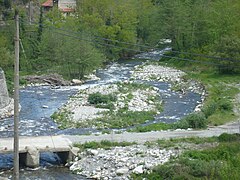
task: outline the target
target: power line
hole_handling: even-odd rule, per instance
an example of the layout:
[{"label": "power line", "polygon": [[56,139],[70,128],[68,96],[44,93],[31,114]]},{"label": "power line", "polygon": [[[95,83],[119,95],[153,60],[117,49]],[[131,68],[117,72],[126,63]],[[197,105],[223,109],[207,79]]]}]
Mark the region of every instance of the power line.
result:
[{"label": "power line", "polygon": [[[225,58],[214,56],[203,54],[194,53],[181,51],[176,51],[172,50],[169,52],[172,52],[180,54],[186,54],[190,55],[203,57],[211,59],[215,59],[221,61],[225,61],[240,62],[240,60],[229,58]],[[116,43],[130,45],[140,47],[151,49],[160,50],[162,49],[152,47],[152,46],[143,45],[134,43],[120,41],[118,40],[113,40],[111,39],[98,36],[93,36],[94,38],[106,41],[114,42]],[[58,28],[51,26],[47,26],[49,28],[58,30],[67,32],[73,34],[80,35],[80,33],[79,32],[67,30],[62,28]],[[39,24],[40,23],[32,23],[35,24],[39,25]],[[44,25],[42,27],[46,26],[47,25],[41,24],[40,25]]]},{"label": "power line", "polygon": [[[197,60],[190,59],[186,58],[181,58],[179,57],[166,55],[162,54],[161,57],[171,58],[190,62],[202,63],[200,64],[211,65],[225,67],[229,67],[227,68],[233,67],[231,68],[236,67],[240,67],[240,66],[230,66],[232,65],[227,66],[217,63],[208,62]],[[76,39],[83,40],[91,42],[95,42],[96,43],[104,46],[108,46],[117,48],[122,49],[133,51],[141,53],[145,53],[145,51],[144,51],[133,49],[122,47],[121,47],[114,45],[110,44],[100,43],[99,42],[95,40],[96,41],[92,40],[88,40],[81,38],[80,38],[77,36],[75,36],[63,33],[57,32],[55,32],[64,36],[70,37]]]},{"label": "power line", "polygon": [[213,56],[202,54],[193,53],[185,52],[180,51],[170,50],[170,52],[181,54],[186,54],[190,55],[203,57],[213,59],[219,60],[223,60],[235,62],[240,62],[240,60],[229,58],[224,58]]},{"label": "power line", "polygon": [[[116,48],[121,49],[132,51],[140,53],[145,53],[145,51],[138,50],[129,48],[121,47],[116,45],[110,44],[102,43],[97,40],[93,40],[82,38],[78,36],[76,36],[69,34],[58,32],[55,31],[55,33],[61,34],[61,35],[69,37],[76,39],[82,40],[90,42],[92,42],[96,43],[100,45],[112,47]],[[199,63],[207,65],[212,65],[217,66],[224,67],[226,66],[218,63],[208,62],[196,60],[191,59],[187,58],[182,58],[174,56],[166,55],[162,54],[161,57],[170,58],[176,59],[184,61],[193,62]],[[51,27],[44,25],[41,27],[46,28],[51,28],[49,29],[64,31],[70,33],[79,35],[79,33],[77,32],[66,30],[61,28],[57,28],[52,26]],[[218,58],[218,60],[227,60],[219,57],[215,57],[213,58]],[[228,65],[227,68],[233,68],[237,66],[234,66]],[[134,44],[132,45],[138,46],[140,46],[136,44]],[[205,55],[198,54],[198,55],[205,56]],[[191,54],[192,53],[187,53],[189,54]],[[122,41],[117,41],[120,42]],[[210,57],[209,55],[208,58]],[[126,43],[125,41],[124,43]],[[186,53],[188,52],[184,52]],[[197,55],[196,53],[195,55]]]}]

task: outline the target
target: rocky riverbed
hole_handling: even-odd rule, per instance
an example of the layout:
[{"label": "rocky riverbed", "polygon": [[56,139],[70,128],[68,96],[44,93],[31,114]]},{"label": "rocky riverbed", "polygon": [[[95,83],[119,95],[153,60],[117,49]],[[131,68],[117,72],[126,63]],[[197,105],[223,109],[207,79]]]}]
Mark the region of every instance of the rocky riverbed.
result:
[{"label": "rocky riverbed", "polygon": [[[194,111],[200,111],[206,96],[206,93],[204,87],[196,81],[184,78],[186,74],[182,71],[172,68],[159,65],[153,62],[147,62],[140,65],[136,65],[130,73],[130,77],[120,83],[110,84],[102,84],[94,86],[90,86],[86,89],[80,90],[78,94],[72,97],[59,111],[55,113],[53,117],[63,128],[69,127],[82,127],[105,128],[124,128],[135,125],[141,124],[154,119],[149,116],[142,120],[126,121],[119,124],[112,122],[116,116],[121,117],[130,112],[152,112],[148,114],[158,116],[161,112],[161,107],[162,102],[161,93],[161,87],[158,87],[148,84],[148,82],[160,83],[165,82],[171,83],[171,91],[179,93],[180,100],[184,96],[187,91],[201,95],[201,99],[195,107]],[[108,102],[92,103],[88,101],[91,95],[95,95],[94,99],[114,97],[115,100],[105,100]]]},{"label": "rocky riverbed", "polygon": [[156,166],[167,162],[170,158],[178,156],[182,151],[177,149],[169,148],[171,149],[161,149],[158,147],[149,147],[145,145],[131,145],[133,146],[121,147],[114,147],[108,150],[100,149],[89,149],[79,154],[79,158],[71,165],[70,170],[76,173],[88,177],[86,178],[103,179],[130,179],[131,173],[140,174],[149,172]]},{"label": "rocky riverbed", "polygon": [[172,83],[172,87],[171,87],[173,91],[177,91],[181,93],[183,95],[188,91],[196,93],[200,95],[201,95],[201,103],[196,106],[194,111],[200,111],[204,101],[207,95],[205,88],[201,83],[194,80],[185,78],[186,73],[180,70],[175,69],[170,67],[162,66],[155,62],[147,62],[143,64],[135,66],[135,68],[132,72],[131,78],[135,80],[155,81],[162,82],[170,82]]},{"label": "rocky riverbed", "polygon": [[161,165],[178,156],[185,151],[191,149],[191,150],[195,149],[199,150],[213,147],[217,147],[218,143],[207,143],[199,144],[179,142],[166,148],[160,143],[150,142],[146,142],[148,143],[131,145],[124,147],[117,146],[109,149],[104,149],[100,148],[96,149],[88,149],[81,152],[75,160],[70,167],[70,170],[75,173],[83,176],[88,178],[99,179],[106,179],[123,180],[132,179],[131,176],[133,174],[137,174],[150,173],[155,166]]},{"label": "rocky riverbed", "polygon": [[97,121],[101,118],[108,116],[111,122],[111,116],[118,114],[121,112],[125,113],[132,112],[147,112],[152,111],[160,114],[159,106],[161,105],[161,99],[159,91],[157,88],[141,84],[137,84],[130,81],[126,81],[122,83],[101,85],[94,86],[80,91],[75,95],[62,107],[58,113],[53,116],[60,124],[62,120],[61,117],[64,116],[68,118],[68,120],[81,125],[83,127],[87,127],[91,125],[96,128],[96,126],[104,128],[108,127],[109,122]]}]

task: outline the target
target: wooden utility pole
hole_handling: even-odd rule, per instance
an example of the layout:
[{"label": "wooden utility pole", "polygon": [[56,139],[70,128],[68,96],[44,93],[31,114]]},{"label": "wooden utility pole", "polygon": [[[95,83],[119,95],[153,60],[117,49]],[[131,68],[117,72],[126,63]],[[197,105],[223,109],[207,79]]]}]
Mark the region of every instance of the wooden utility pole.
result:
[{"label": "wooden utility pole", "polygon": [[17,9],[15,12],[15,23],[16,27],[15,44],[15,51],[14,76],[14,180],[19,180],[19,134],[18,130],[19,124],[19,17]]}]

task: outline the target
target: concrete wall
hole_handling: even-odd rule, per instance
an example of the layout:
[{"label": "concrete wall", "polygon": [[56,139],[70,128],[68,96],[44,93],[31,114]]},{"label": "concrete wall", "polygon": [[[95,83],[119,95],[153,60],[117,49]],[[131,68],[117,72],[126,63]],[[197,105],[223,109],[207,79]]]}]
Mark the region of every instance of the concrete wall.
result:
[{"label": "concrete wall", "polygon": [[9,101],[10,101],[7,88],[6,81],[4,73],[4,72],[0,67],[0,109],[1,109],[7,106],[8,104],[9,106]]}]

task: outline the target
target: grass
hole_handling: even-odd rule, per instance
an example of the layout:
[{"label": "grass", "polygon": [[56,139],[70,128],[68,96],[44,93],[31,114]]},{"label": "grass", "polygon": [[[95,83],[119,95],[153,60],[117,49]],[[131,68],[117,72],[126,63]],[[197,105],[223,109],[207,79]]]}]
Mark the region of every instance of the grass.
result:
[{"label": "grass", "polygon": [[[209,125],[220,125],[233,120],[236,118],[233,112],[233,105],[234,107],[233,101],[235,97],[239,91],[240,90],[233,86],[229,86],[229,84],[233,84],[239,82],[240,75],[225,75],[209,74],[205,74],[201,73],[198,77],[200,80],[205,86],[209,94],[206,101],[204,105],[204,108],[210,107],[212,103],[216,103],[216,107],[215,109],[212,113],[207,116],[207,120]],[[191,76],[195,78],[196,74],[193,74],[188,76],[192,77]]]},{"label": "grass", "polygon": [[158,140],[157,143],[160,147],[165,147],[163,148],[172,147],[176,146],[176,144],[183,143],[201,144],[205,143],[209,143],[218,142],[218,137],[211,137],[205,138],[195,137],[192,137],[188,138],[172,138],[168,140]]},{"label": "grass", "polygon": [[109,112],[112,114],[108,114],[108,113],[104,116],[95,120],[98,122],[100,122],[106,126],[104,127],[115,128],[122,128],[132,126],[146,122],[146,121],[154,119],[154,115],[157,113],[154,111],[140,111],[135,112],[131,111],[126,111],[123,109],[117,112]]},{"label": "grass", "polygon": [[[238,134],[228,135],[230,134],[224,134],[217,137],[208,139],[204,138],[203,144],[207,140],[220,142],[220,144],[216,147],[206,149],[202,150],[190,150],[185,152],[177,158],[169,160],[170,162],[158,166],[153,169],[151,173],[145,173],[141,175],[132,174],[132,179],[144,179],[142,178],[151,179],[212,179],[240,179],[240,135]],[[189,140],[195,142],[202,142],[201,139],[191,139]],[[179,139],[175,141],[183,141]],[[188,141],[189,139],[185,139]]]},{"label": "grass", "polygon": [[63,110],[61,113],[55,112],[51,115],[51,117],[54,121],[55,122],[58,124],[58,128],[61,129],[65,129],[70,127],[74,127],[75,123],[71,122],[69,116],[72,113],[66,110]]},{"label": "grass", "polygon": [[155,124],[151,124],[144,126],[139,126],[129,130],[127,131],[131,132],[144,132],[155,131],[166,130],[171,129],[171,125],[170,124],[162,123],[153,123]]},{"label": "grass", "polygon": [[119,146],[123,147],[130,146],[136,144],[135,142],[113,142],[105,140],[99,142],[93,141],[91,142],[87,142],[83,144],[77,143],[76,142],[73,146],[77,147],[81,150],[79,151],[83,151],[87,149],[96,149],[100,148],[105,149],[107,150],[112,148],[113,147]]}]

